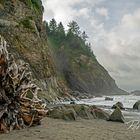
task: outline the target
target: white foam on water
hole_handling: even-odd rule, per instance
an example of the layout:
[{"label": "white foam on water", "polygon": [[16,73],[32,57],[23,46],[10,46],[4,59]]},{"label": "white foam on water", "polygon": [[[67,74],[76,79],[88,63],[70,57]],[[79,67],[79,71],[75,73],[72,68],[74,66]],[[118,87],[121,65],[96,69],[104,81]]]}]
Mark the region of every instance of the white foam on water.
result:
[{"label": "white foam on water", "polygon": [[[133,108],[133,104],[134,105],[136,101],[140,100],[140,96],[128,95],[117,95],[115,96],[107,96],[97,97],[90,99],[84,99],[80,101],[76,102],[79,103],[77,104],[82,103],[90,105],[93,105],[106,106],[112,107],[115,103],[120,102],[122,102],[125,108],[131,108],[129,109]],[[108,97],[113,98],[113,101],[107,101],[106,102],[105,97]]]}]

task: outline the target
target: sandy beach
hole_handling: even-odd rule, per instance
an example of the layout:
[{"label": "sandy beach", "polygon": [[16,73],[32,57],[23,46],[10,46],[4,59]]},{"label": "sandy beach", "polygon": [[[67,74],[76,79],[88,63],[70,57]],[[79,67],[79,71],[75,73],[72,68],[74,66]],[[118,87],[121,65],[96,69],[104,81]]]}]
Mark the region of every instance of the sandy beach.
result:
[{"label": "sandy beach", "polygon": [[40,126],[32,127],[27,129],[21,130],[12,131],[11,133],[7,134],[1,134],[0,136],[0,140],[140,140],[140,129],[136,130],[137,131],[128,130],[126,125],[122,123],[110,122],[109,122],[102,120],[94,120],[96,119],[90,120],[85,120],[69,121],[59,120],[55,119],[45,118]]}]

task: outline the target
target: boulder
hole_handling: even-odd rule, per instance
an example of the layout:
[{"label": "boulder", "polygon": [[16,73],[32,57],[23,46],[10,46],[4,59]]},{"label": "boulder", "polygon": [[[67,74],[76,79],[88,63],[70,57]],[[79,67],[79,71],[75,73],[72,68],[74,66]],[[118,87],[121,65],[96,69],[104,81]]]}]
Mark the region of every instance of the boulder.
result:
[{"label": "boulder", "polygon": [[64,108],[57,108],[57,107],[53,109],[48,111],[47,116],[51,118],[57,119],[72,120],[76,120],[77,119],[77,115],[75,111],[72,109],[67,109],[67,110]]},{"label": "boulder", "polygon": [[91,106],[91,113],[94,114],[95,118],[97,119],[101,119],[108,120],[109,118],[109,114],[103,110],[99,108],[98,108],[95,106]]},{"label": "boulder", "polygon": [[94,105],[90,106],[86,105],[76,105],[72,107],[74,108],[74,109],[77,114],[77,116],[81,117],[79,118],[88,119],[102,119],[107,120],[109,118],[109,114],[101,109],[97,107]]},{"label": "boulder", "polygon": [[105,101],[113,101],[113,98],[109,97],[105,97]]},{"label": "boulder", "polygon": [[140,100],[138,101],[133,105],[133,109],[140,110]]},{"label": "boulder", "polygon": [[102,110],[103,109],[98,108],[95,106],[82,105],[74,104],[76,105],[72,104],[68,104],[70,105],[64,105],[55,107],[52,109],[48,111],[47,116],[53,118],[58,119],[71,120],[75,120],[79,118],[86,119],[102,119],[107,120],[109,118],[109,114]]},{"label": "boulder", "polygon": [[68,109],[67,111],[66,109],[64,113],[63,111],[63,119],[66,120],[70,121],[71,120],[76,120],[77,119],[77,115],[75,111],[72,109]]},{"label": "boulder", "polygon": [[75,101],[71,101],[70,104],[76,104],[76,102]]},{"label": "boulder", "polygon": [[117,107],[111,115],[108,120],[108,121],[112,121],[124,123],[125,121],[124,117],[119,107]]},{"label": "boulder", "polygon": [[122,103],[120,102],[118,102],[112,106],[112,109],[116,109],[117,107],[121,109],[125,109]]},{"label": "boulder", "polygon": [[95,118],[91,113],[90,109],[88,105],[73,105],[73,109],[74,109],[76,113],[79,118],[87,119],[91,119]]}]

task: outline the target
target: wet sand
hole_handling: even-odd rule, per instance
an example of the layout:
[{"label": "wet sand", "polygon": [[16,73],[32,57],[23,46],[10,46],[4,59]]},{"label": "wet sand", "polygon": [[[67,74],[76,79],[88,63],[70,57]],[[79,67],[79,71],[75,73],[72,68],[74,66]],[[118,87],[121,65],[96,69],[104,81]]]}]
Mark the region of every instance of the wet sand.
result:
[{"label": "wet sand", "polygon": [[127,130],[127,126],[125,124],[113,122],[109,122],[102,120],[84,120],[72,121],[68,122],[63,120],[59,120],[55,119],[45,118],[40,126],[38,126],[22,130],[14,131],[8,134],[1,134],[0,136],[0,140],[140,140],[140,129],[136,130],[137,131]]}]

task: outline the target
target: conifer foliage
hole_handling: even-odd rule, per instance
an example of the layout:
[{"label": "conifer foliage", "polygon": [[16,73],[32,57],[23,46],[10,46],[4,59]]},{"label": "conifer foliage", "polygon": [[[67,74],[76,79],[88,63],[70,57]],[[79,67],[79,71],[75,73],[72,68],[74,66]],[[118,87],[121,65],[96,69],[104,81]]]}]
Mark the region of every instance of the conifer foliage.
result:
[{"label": "conifer foliage", "polygon": [[95,57],[93,53],[91,48],[91,44],[87,42],[88,37],[85,31],[81,31],[79,26],[77,22],[76,21],[72,21],[67,24],[68,28],[66,31],[65,29],[62,23],[62,22],[57,23],[55,19],[53,18],[49,23],[45,21],[46,31],[48,35],[48,37],[51,41],[58,48],[62,46],[64,46],[70,48],[78,49],[82,50],[87,53],[86,54],[90,56],[94,56]]}]

